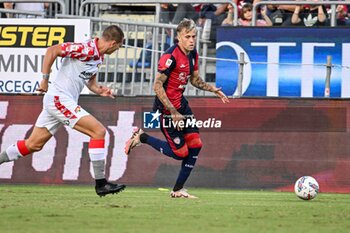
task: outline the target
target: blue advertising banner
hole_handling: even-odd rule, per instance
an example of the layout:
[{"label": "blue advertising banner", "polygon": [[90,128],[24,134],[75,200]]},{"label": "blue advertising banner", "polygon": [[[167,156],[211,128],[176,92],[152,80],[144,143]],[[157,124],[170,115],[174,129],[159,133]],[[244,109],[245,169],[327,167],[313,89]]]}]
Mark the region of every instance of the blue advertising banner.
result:
[{"label": "blue advertising banner", "polygon": [[216,52],[218,60],[216,64],[216,85],[223,88],[226,95],[237,95],[237,83],[239,66],[238,61],[241,52],[244,54],[245,64],[243,72],[243,96],[264,96],[287,97],[323,97],[325,92],[325,82],[327,70],[327,56],[331,56],[333,65],[331,75],[330,97],[350,97],[350,28],[293,28],[249,27],[220,27],[217,31],[217,37]]}]

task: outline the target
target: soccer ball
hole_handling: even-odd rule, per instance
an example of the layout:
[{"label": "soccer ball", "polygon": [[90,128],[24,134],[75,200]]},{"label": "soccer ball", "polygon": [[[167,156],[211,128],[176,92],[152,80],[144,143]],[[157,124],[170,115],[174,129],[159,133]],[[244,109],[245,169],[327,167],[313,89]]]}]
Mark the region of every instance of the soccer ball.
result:
[{"label": "soccer ball", "polygon": [[309,200],[314,199],[317,195],[319,191],[319,187],[318,183],[313,177],[309,176],[302,176],[296,181],[294,189],[295,192],[298,197],[304,200]]}]

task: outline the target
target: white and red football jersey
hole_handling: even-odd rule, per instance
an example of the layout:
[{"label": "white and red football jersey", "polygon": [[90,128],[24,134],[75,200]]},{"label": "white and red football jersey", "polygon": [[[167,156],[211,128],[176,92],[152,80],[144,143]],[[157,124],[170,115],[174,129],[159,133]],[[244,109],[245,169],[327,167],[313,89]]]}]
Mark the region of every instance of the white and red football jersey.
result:
[{"label": "white and red football jersey", "polygon": [[55,79],[49,88],[47,94],[52,95],[64,95],[72,98],[77,101],[79,96],[85,85],[87,81],[97,74],[99,65],[103,63],[103,58],[100,54],[97,47],[98,38],[95,38],[82,43],[78,43],[66,42],[61,45],[63,61]]}]

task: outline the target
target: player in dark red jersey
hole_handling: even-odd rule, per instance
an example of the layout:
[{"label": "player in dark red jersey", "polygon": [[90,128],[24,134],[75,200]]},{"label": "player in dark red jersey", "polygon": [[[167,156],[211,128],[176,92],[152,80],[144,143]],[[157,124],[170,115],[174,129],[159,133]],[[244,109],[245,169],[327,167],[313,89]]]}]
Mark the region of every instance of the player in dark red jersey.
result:
[{"label": "player in dark red jersey", "polygon": [[161,114],[161,118],[167,123],[161,124],[161,129],[167,141],[163,141],[144,133],[142,129],[136,129],[131,137],[126,144],[125,153],[129,154],[133,148],[142,143],[148,144],[165,155],[173,158],[177,160],[182,160],[181,168],[175,185],[171,193],[171,197],[197,198],[189,194],[183,187],[191,172],[197,159],[202,146],[198,128],[195,126],[186,126],[186,122],[194,116],[183,94],[189,79],[194,87],[196,87],[202,90],[213,92],[221,99],[224,104],[230,102],[221,89],[208,84],[200,78],[198,70],[198,54],[195,48],[196,38],[196,26],[193,20],[187,19],[183,19],[179,24],[177,28],[177,35],[178,43],[168,49],[161,57],[158,66],[158,71],[154,85],[154,90],[156,94],[154,105],[154,111],[158,110]]}]

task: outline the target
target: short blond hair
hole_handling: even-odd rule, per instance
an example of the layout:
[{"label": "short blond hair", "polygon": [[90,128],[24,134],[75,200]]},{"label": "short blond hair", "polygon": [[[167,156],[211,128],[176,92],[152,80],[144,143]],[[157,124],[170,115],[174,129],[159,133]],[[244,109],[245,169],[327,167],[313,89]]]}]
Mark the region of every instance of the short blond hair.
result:
[{"label": "short blond hair", "polygon": [[186,32],[192,31],[190,30],[196,29],[196,25],[194,21],[191,19],[185,18],[178,24],[177,29],[177,33],[179,33],[183,30],[184,30],[185,28]]}]

